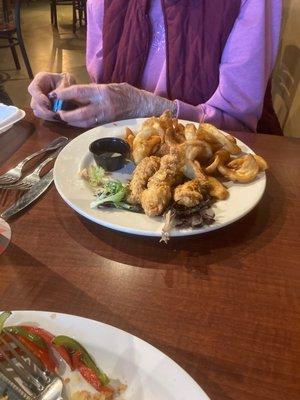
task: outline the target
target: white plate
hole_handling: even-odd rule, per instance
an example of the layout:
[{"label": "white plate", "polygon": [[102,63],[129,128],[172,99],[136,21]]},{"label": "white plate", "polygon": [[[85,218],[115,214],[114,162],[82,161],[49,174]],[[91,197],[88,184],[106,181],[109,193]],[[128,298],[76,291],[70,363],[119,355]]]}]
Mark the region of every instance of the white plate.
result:
[{"label": "white plate", "polygon": [[113,379],[117,379],[128,385],[127,389],[122,398],[130,400],[210,400],[196,382],[176,363],[160,351],[144,341],[124,331],[103,323],[71,315],[36,311],[15,311],[9,319],[9,325],[25,323],[41,326],[55,335],[64,334],[73,337],[85,346],[89,352],[93,355],[102,369]]},{"label": "white plate", "polygon": [[13,106],[7,106],[3,104],[0,104],[0,134],[5,132],[9,129],[17,122],[24,118],[26,114],[24,111]]},{"label": "white plate", "polygon": [[[123,137],[125,126],[137,132],[144,119],[120,121],[94,128],[82,134],[70,142],[61,152],[56,161],[54,169],[54,179],[57,190],[68,205],[84,217],[96,223],[115,230],[133,234],[161,237],[162,218],[150,218],[143,214],[136,214],[128,211],[111,209],[107,210],[91,209],[90,204],[93,199],[92,192],[84,180],[80,178],[78,172],[92,162],[92,158],[89,152],[89,145],[95,140],[102,137]],[[186,236],[198,234],[218,229],[234,222],[246,215],[255,207],[260,200],[264,192],[266,184],[266,175],[262,172],[254,182],[246,184],[233,183],[229,189],[230,195],[227,200],[219,201],[213,206],[216,222],[212,225],[197,229],[177,229],[172,231],[171,236]],[[240,141],[236,141],[244,152],[253,153],[251,149]],[[129,176],[123,173],[116,174],[116,178],[123,179]],[[187,124],[187,121],[180,121]]]}]

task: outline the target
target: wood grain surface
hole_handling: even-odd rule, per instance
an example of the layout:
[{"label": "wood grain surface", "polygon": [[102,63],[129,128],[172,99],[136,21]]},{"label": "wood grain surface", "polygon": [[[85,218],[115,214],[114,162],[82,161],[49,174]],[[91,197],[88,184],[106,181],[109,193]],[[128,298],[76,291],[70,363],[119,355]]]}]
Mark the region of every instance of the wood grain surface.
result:
[{"label": "wood grain surface", "polygon": [[[253,211],[241,220],[221,230],[204,235],[188,238],[175,238],[167,245],[159,244],[157,239],[126,235],[103,228],[82,218],[66,205],[53,187],[32,207],[12,221],[12,241],[5,253],[0,257],[0,309],[21,309],[48,310],[85,316],[116,326],[140,337],[162,350],[182,366],[200,385],[212,400],[300,400],[300,162],[300,140],[259,134],[240,133],[235,135],[266,158],[270,165],[267,178],[267,189],[261,202]],[[0,164],[2,172],[15,163],[61,134],[71,138],[79,134],[79,130],[37,120],[29,113],[26,120],[0,136]],[[7,207],[20,193],[1,190],[0,195],[0,209]]]}]

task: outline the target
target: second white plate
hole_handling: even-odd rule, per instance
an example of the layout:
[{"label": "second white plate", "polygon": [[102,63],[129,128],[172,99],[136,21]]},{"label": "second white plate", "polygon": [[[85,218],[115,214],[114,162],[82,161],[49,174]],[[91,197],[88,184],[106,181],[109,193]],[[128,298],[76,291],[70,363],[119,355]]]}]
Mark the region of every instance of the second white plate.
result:
[{"label": "second white plate", "polygon": [[[37,325],[49,331],[55,335],[67,335],[73,337],[85,346],[94,357],[101,368],[113,379],[117,379],[127,385],[127,389],[121,399],[130,400],[210,400],[196,382],[179,366],[167,356],[146,342],[128,333],[106,324],[80,317],[57,313],[34,311],[14,311],[7,324],[12,325],[18,324]],[[72,379],[71,387],[66,388],[70,394],[77,390],[81,390],[82,383]]]}]

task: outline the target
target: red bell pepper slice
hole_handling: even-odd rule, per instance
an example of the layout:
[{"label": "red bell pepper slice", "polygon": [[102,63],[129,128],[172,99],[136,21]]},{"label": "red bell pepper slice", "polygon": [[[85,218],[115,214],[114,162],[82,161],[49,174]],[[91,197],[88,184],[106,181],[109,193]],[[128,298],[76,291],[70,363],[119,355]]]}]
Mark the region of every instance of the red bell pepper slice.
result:
[{"label": "red bell pepper slice", "polygon": [[35,334],[39,336],[44,340],[48,347],[53,348],[57,351],[67,364],[70,366],[71,370],[73,370],[74,369],[71,358],[69,354],[63,346],[54,346],[52,342],[55,337],[54,335],[47,331],[39,327],[23,325],[23,329],[24,328],[30,332]]},{"label": "red bell pepper slice", "polygon": [[37,345],[28,339],[23,336],[17,335],[16,335],[20,342],[30,351],[38,358],[48,371],[53,372],[55,372],[56,368],[56,365],[49,352],[47,348],[41,348]]},{"label": "red bell pepper slice", "polygon": [[92,386],[99,392],[102,393],[113,394],[113,389],[107,386],[103,386],[100,381],[99,378],[93,370],[85,365],[81,360],[81,353],[78,351],[71,355],[74,368],[79,371],[83,378]]}]

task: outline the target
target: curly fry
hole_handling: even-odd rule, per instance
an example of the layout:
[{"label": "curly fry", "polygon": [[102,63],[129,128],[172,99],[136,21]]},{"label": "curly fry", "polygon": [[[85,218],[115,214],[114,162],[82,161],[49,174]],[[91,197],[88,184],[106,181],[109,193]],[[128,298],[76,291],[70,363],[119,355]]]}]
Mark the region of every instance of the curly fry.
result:
[{"label": "curly fry", "polygon": [[224,150],[220,150],[215,153],[213,162],[208,166],[205,168],[205,172],[208,174],[212,174],[216,172],[219,165],[222,164],[226,164],[230,159],[230,154],[228,151]]},{"label": "curly fry", "polygon": [[185,128],[184,132],[185,138],[187,141],[197,140],[198,139],[197,134],[197,130],[194,124],[189,123],[189,124],[186,125]]},{"label": "curly fry", "polygon": [[268,165],[266,161],[265,161],[263,157],[259,156],[260,155],[253,154],[253,156],[255,159],[259,167],[260,171],[266,171],[264,170],[268,169]]},{"label": "curly fry", "polygon": [[200,125],[199,129],[203,136],[205,141],[213,145],[216,149],[217,150],[222,148],[228,151],[232,154],[237,154],[241,152],[241,150],[239,146],[233,141],[232,142],[232,138],[233,137],[229,138],[224,133],[212,125],[205,123]]},{"label": "curly fry", "polygon": [[220,164],[218,167],[218,171],[227,178],[233,181],[236,181],[242,183],[247,183],[251,181],[258,175],[259,171],[259,166],[255,159],[253,155],[249,154],[248,155],[242,156],[233,160],[226,166]]}]

